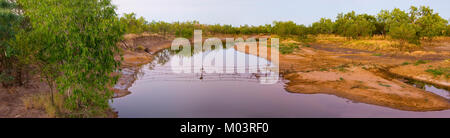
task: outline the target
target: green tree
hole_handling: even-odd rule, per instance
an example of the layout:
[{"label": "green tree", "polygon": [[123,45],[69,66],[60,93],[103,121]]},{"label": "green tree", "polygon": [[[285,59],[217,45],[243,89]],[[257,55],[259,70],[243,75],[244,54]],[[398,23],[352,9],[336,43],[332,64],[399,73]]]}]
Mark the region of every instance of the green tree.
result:
[{"label": "green tree", "polygon": [[149,30],[149,26],[146,24],[148,24],[146,20],[142,17],[141,17],[137,19],[135,13],[131,13],[129,14],[124,14],[123,17],[120,18],[120,22],[123,28],[125,28],[126,33],[130,33],[139,34]]},{"label": "green tree", "polygon": [[397,8],[396,8],[391,11],[386,10],[382,10],[377,16],[378,30],[382,31],[381,32],[381,34],[385,35],[389,33],[390,28],[394,26],[400,26],[401,24],[410,23],[410,18],[406,12]]},{"label": "green tree", "polygon": [[449,36],[450,36],[450,25],[447,25],[446,35]]},{"label": "green tree", "polygon": [[338,14],[337,19],[335,23],[336,33],[346,37],[356,38],[368,36],[372,36],[372,35],[376,29],[375,22],[376,22],[375,17],[366,14],[362,14],[358,15],[353,11],[346,14]]},{"label": "green tree", "polygon": [[120,40],[123,33],[115,9],[110,0],[79,0],[75,1],[69,0],[17,0],[23,7],[24,15],[29,19],[32,29],[18,34],[17,38],[20,40],[19,47],[33,47],[33,61],[39,68],[42,77],[48,84],[52,90],[52,94],[57,91],[65,96],[66,107],[73,111],[84,111],[89,108],[98,108],[105,109],[108,105],[108,100],[112,97],[112,93],[107,87],[115,83],[117,79],[109,75],[121,64],[113,58],[119,52],[116,43]]},{"label": "green tree", "polygon": [[11,43],[14,39],[14,37],[24,20],[24,19],[21,15],[21,11],[19,8],[19,6],[15,0],[0,0],[0,83],[5,87],[9,87],[15,82],[21,83],[21,75],[22,75],[20,66],[15,61],[17,60],[16,55],[20,49],[15,49]]},{"label": "green tree", "polygon": [[272,33],[274,33],[281,36],[285,37],[291,35],[296,35],[297,32],[296,27],[297,29],[297,24],[296,24],[292,21],[283,22],[281,21],[274,21],[274,27],[272,29]]},{"label": "green tree", "polygon": [[389,33],[392,38],[401,40],[402,44],[400,45],[404,45],[406,42],[413,43],[419,43],[419,38],[416,34],[418,29],[418,26],[410,23],[405,23],[394,26],[392,26]]},{"label": "green tree", "polygon": [[[425,37],[429,39],[430,40],[434,37],[444,35],[443,33],[445,32],[448,23],[449,22],[438,15],[440,14],[434,13],[433,9],[429,8],[430,7],[421,6],[419,10],[412,11],[412,12],[411,16],[415,18],[413,18],[413,23],[419,25],[420,27],[420,31],[418,32],[420,37]],[[414,7],[413,7],[410,9],[418,9]]]},{"label": "green tree", "polygon": [[314,34],[330,34],[334,32],[334,23],[330,20],[332,19],[321,18],[319,22],[316,22],[312,24],[312,29]]}]

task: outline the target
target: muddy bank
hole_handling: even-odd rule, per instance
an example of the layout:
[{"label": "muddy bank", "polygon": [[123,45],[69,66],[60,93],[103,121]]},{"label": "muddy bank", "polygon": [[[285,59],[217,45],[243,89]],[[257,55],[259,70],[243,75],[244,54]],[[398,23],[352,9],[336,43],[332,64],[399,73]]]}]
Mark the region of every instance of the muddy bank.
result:
[{"label": "muddy bank", "polygon": [[[428,57],[406,55],[398,56],[387,56],[390,54],[379,54],[379,52],[374,52],[344,48],[340,48],[334,45],[325,46],[316,44],[309,47],[301,46],[291,54],[283,55],[280,54],[279,61],[280,71],[289,82],[285,89],[290,92],[308,94],[329,94],[359,102],[383,106],[402,110],[415,111],[433,111],[450,109],[450,103],[448,99],[412,86],[403,82],[383,76],[376,72],[378,68],[386,68],[399,65],[405,62],[413,62],[419,59]],[[256,51],[239,51],[257,55]],[[445,55],[433,60],[439,61],[446,58]]]},{"label": "muddy bank", "polygon": [[[117,98],[125,96],[132,93],[127,89],[134,83],[139,72],[140,66],[150,63],[153,59],[153,54],[166,48],[170,48],[171,42],[169,38],[164,37],[160,35],[150,34],[144,34],[139,35],[133,34],[129,34],[124,36],[124,40],[120,43],[119,42],[119,47],[122,48],[122,64],[120,68],[121,71],[116,72],[115,75],[120,75],[119,79],[117,83],[113,88],[114,93],[114,98]],[[116,59],[120,61],[120,56],[117,56]]]},{"label": "muddy bank", "polygon": [[450,62],[446,61],[437,61],[439,62],[424,63],[426,64],[416,65],[412,64],[408,65],[400,66],[392,68],[391,67],[388,71],[393,74],[407,78],[424,82],[436,85],[447,88],[447,89],[450,88],[450,78],[447,77],[446,74],[438,75],[434,75],[432,74],[433,73],[427,72],[427,70],[439,68],[450,67]]},{"label": "muddy bank", "polygon": [[427,111],[444,110],[450,108],[450,102],[445,98],[432,93],[427,92],[399,81],[395,80],[389,80],[385,79],[359,67],[349,67],[345,73],[338,70],[324,71],[304,72],[292,73],[285,76],[286,79],[290,80],[286,88],[288,91],[307,94],[316,94],[321,93],[334,95],[355,101],[360,102],[394,108],[403,110],[420,111]]}]

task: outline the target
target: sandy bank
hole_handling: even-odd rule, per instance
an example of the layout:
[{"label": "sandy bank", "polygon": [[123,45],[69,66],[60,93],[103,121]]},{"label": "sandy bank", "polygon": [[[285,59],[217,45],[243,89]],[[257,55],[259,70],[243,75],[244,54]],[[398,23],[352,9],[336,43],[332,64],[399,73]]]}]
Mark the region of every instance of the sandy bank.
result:
[{"label": "sandy bank", "polygon": [[[359,102],[389,107],[402,110],[417,111],[433,111],[450,109],[450,103],[448,99],[409,85],[397,80],[379,76],[379,74],[368,68],[381,68],[400,64],[406,61],[413,61],[413,59],[405,58],[400,59],[392,56],[373,56],[373,53],[349,49],[343,49],[335,47],[331,50],[324,50],[324,48],[314,47],[302,47],[291,54],[285,55],[280,55],[279,59],[280,72],[290,81],[286,87],[287,91],[296,93],[313,94],[328,94],[337,96]],[[250,54],[257,55],[257,51],[249,51],[239,50]]]}]

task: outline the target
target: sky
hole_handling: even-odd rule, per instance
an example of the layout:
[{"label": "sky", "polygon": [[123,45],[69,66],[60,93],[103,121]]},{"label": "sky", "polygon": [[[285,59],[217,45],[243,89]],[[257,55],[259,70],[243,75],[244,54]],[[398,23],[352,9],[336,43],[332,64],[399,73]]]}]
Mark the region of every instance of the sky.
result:
[{"label": "sky", "polygon": [[327,18],[334,19],[338,13],[354,11],[358,13],[365,13],[375,15],[382,9],[389,10],[395,8],[399,8],[403,10],[408,10],[410,6],[430,6],[445,19],[450,19],[450,0],[112,0],[112,3],[118,7],[117,11],[120,15],[133,12],[149,21],[164,21],[168,22],[181,21],[191,21],[196,20],[203,24],[230,24],[234,26],[245,25],[255,25],[270,24],[274,21],[293,21],[299,24],[309,25],[323,17]]}]

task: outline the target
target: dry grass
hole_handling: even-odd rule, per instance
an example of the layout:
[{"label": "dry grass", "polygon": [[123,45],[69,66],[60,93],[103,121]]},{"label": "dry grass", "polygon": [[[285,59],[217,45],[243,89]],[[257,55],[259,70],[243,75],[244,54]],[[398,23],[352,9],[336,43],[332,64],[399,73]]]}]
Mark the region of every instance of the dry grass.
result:
[{"label": "dry grass", "polygon": [[438,36],[440,37],[436,37],[431,40],[432,41],[425,39],[421,40],[421,44],[425,46],[432,46],[430,47],[436,46],[449,45],[450,43],[450,37],[446,36]]},{"label": "dry grass", "polygon": [[[325,44],[338,44],[341,46],[339,47],[347,48],[363,50],[374,51],[413,51],[422,49],[422,46],[414,44],[408,43],[403,43],[399,40],[395,40],[389,37],[390,36],[375,35],[371,37],[364,37],[359,39],[355,39],[343,37],[338,35],[324,35],[323,34],[315,36],[316,43]],[[432,44],[433,44],[437,42],[448,41],[450,40],[450,37],[438,37],[434,39]],[[431,42],[426,43],[430,45]]]},{"label": "dry grass", "polygon": [[123,36],[125,40],[129,40],[134,39],[139,37],[143,37],[156,36],[162,37],[161,35],[153,33],[149,33],[145,32],[141,34],[126,34]]},{"label": "dry grass", "polygon": [[337,35],[330,35],[320,34],[316,36],[315,35],[315,39],[317,43],[328,44],[343,43],[352,39],[347,38]]},{"label": "dry grass", "polygon": [[48,116],[51,117],[58,117],[58,112],[63,111],[64,111],[64,100],[62,95],[58,94],[54,94],[54,104],[52,104],[51,95],[48,93],[44,93],[46,94],[36,94],[27,96],[23,98],[22,98],[25,108],[30,109],[34,109],[45,110]]},{"label": "dry grass", "polygon": [[44,110],[50,118],[61,117],[65,118],[68,117],[82,118],[97,117],[113,117],[115,116],[113,110],[109,108],[91,107],[80,110],[69,110],[65,108],[64,96],[58,93],[54,93],[54,103],[52,103],[51,96],[48,92],[44,94],[37,94],[29,95],[20,99],[23,101],[23,102],[26,109],[31,109]]},{"label": "dry grass", "polygon": [[366,39],[364,40],[353,40],[345,42],[341,47],[356,49],[372,51],[408,51],[421,49],[421,46],[416,45],[414,44],[406,43],[402,44],[400,41],[392,40],[384,39],[386,40],[378,39],[373,39],[375,40],[370,39]]}]

